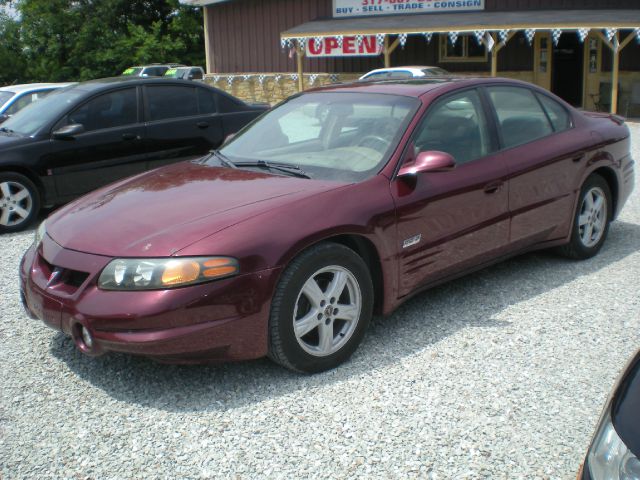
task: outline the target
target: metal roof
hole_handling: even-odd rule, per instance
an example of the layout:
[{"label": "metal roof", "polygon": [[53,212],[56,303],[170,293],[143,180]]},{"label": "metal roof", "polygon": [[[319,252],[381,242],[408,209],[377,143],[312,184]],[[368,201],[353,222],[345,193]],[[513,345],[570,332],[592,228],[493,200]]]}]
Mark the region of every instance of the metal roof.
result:
[{"label": "metal roof", "polygon": [[603,29],[607,28],[632,29],[640,27],[640,9],[602,10],[547,10],[525,11],[489,11],[453,13],[420,14],[368,17],[363,17],[317,20],[305,23],[281,33],[281,38],[288,38],[345,35],[390,33],[388,34],[434,32],[516,29],[575,29],[582,28]]}]

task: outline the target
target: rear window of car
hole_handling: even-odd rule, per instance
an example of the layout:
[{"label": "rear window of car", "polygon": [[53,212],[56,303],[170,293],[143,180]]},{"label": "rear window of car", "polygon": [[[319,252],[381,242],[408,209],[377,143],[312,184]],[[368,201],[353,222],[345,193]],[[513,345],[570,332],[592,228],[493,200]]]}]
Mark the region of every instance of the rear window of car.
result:
[{"label": "rear window of car", "polygon": [[184,86],[146,86],[147,95],[148,115],[149,120],[155,121],[173,118],[185,117],[198,115],[198,101],[196,93],[196,88]]},{"label": "rear window of car", "polygon": [[566,109],[560,104],[546,95],[536,93],[536,94],[547,114],[553,126],[554,131],[559,132],[569,129],[572,125],[572,121],[570,116]]},{"label": "rear window of car", "polygon": [[224,113],[228,113],[235,112],[239,110],[241,106],[238,102],[223,94],[218,94],[217,97],[218,104],[218,108],[219,112]]},{"label": "rear window of car", "polygon": [[499,120],[499,127],[504,147],[509,148],[524,144],[545,137],[554,132],[544,111],[531,90],[519,87],[501,87],[488,87],[487,89]]}]

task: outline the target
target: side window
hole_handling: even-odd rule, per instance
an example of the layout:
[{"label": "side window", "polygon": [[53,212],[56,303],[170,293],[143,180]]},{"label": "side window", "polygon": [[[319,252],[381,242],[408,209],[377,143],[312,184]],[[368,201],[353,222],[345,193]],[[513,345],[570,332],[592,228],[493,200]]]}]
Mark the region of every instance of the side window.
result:
[{"label": "side window", "polygon": [[203,75],[202,70],[198,68],[195,68],[191,70],[192,79],[195,80],[199,80],[203,79]]},{"label": "side window", "polygon": [[458,164],[463,164],[488,155],[491,151],[491,142],[486,120],[478,93],[474,89],[462,93],[447,97],[435,103],[428,111],[424,119],[416,131],[414,141],[416,152],[436,150],[446,152],[453,156]]},{"label": "side window", "polygon": [[550,119],[553,126],[554,131],[559,132],[569,129],[572,125],[571,118],[566,109],[556,101],[545,95],[536,93],[537,96]]},{"label": "side window", "polygon": [[218,106],[219,112],[224,113],[237,112],[235,111],[241,110],[240,105],[227,96],[220,94],[218,96]]},{"label": "side window", "polygon": [[154,121],[173,118],[192,116],[198,115],[198,105],[196,93],[196,89],[192,87],[176,86],[147,86],[146,89],[149,109],[148,116],[150,121]]},{"label": "side window", "polygon": [[197,88],[198,97],[199,113],[202,114],[216,113],[217,110],[216,105],[215,97],[215,93],[210,91],[203,88]]},{"label": "side window", "polygon": [[90,100],[68,115],[66,124],[80,124],[84,125],[86,131],[91,131],[116,127],[137,123],[137,96],[135,88],[129,88],[101,95]]},{"label": "side window", "polygon": [[526,88],[512,87],[487,87],[488,92],[497,114],[503,143],[505,148],[513,147],[527,143],[551,134],[553,130],[540,104],[536,99],[532,91]]}]

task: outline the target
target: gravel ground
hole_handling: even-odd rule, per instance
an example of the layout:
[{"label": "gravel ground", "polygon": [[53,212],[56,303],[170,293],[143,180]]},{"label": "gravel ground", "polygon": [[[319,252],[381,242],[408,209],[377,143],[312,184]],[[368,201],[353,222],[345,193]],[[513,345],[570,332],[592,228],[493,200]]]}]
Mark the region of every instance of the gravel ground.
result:
[{"label": "gravel ground", "polygon": [[[600,256],[586,262],[570,262],[546,253],[528,254],[417,296],[389,318],[377,320],[352,360],[337,370],[313,376],[295,375],[264,360],[218,366],[168,366],[124,355],[109,355],[93,360],[78,353],[69,339],[26,317],[18,300],[18,260],[31,241],[33,232],[3,236],[0,255],[0,478],[407,478],[575,478],[604,401],[620,369],[639,346],[640,302],[637,291],[640,274],[640,198],[636,192],[615,224]],[[640,124],[633,127],[635,159],[640,159]]]}]

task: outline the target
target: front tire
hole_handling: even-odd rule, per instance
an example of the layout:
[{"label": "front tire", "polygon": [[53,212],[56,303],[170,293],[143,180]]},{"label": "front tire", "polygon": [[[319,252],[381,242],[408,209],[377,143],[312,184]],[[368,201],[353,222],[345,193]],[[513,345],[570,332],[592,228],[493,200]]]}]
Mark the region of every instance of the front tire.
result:
[{"label": "front tire", "polygon": [[269,357],[277,363],[291,370],[309,373],[315,373],[334,368],[348,359],[361,342],[372,316],[374,295],[370,273],[364,261],[352,250],[340,244],[324,243],[310,248],[294,259],[284,272],[276,290],[272,304],[269,325]]},{"label": "front tire", "polygon": [[611,192],[608,184],[603,177],[597,174],[591,174],[586,180],[581,189],[579,200],[574,219],[570,243],[560,248],[560,253],[569,258],[576,259],[587,259],[596,255],[602,247],[606,239],[613,213]]},{"label": "front tire", "polygon": [[28,227],[36,217],[40,209],[40,197],[38,189],[30,179],[23,175],[17,173],[7,172],[5,173],[0,173],[0,233],[8,233],[20,231]]}]

